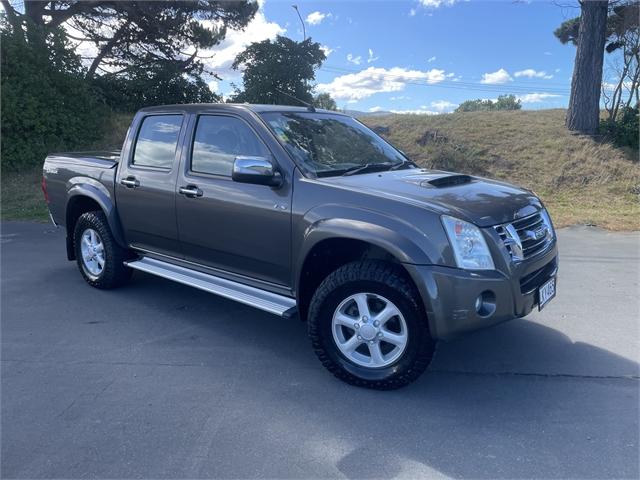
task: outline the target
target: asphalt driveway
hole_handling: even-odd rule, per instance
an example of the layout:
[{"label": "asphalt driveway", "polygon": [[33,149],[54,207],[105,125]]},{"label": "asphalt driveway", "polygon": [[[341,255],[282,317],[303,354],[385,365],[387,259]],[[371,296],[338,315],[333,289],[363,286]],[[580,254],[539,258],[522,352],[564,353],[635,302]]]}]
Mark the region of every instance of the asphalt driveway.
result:
[{"label": "asphalt driveway", "polygon": [[303,323],[279,318],[168,281],[138,273],[127,287],[113,291],[99,291],[86,286],[73,263],[65,260],[64,233],[42,224],[3,223],[1,271],[1,478],[190,478],[199,477],[256,478],[338,477],[342,478],[441,477],[464,478],[639,478],[639,326],[640,234],[616,234],[585,227],[560,230],[561,264],[557,298],[543,311],[439,346],[431,369],[412,386],[392,393],[358,389],[339,382],[323,369],[311,350]]}]

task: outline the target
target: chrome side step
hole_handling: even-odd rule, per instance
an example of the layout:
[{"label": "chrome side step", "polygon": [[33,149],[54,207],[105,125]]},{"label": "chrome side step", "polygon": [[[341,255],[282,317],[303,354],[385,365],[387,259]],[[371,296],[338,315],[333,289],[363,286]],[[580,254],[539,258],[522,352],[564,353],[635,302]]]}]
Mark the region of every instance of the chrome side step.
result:
[{"label": "chrome side step", "polygon": [[292,298],[273,293],[226,279],[179,266],[152,258],[143,257],[139,260],[124,262],[131,268],[152,274],[209,292],[280,316],[291,317],[296,313],[296,300]]}]

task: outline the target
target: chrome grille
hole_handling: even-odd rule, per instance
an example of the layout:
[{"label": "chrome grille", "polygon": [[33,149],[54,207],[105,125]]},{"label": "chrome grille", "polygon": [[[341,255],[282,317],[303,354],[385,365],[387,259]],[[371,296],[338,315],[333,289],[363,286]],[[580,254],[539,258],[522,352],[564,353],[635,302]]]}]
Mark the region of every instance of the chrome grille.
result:
[{"label": "chrome grille", "polygon": [[547,249],[553,240],[554,235],[553,230],[547,215],[542,210],[532,215],[506,224],[495,226],[494,228],[500,237],[513,260],[518,261],[532,257],[541,252]]}]

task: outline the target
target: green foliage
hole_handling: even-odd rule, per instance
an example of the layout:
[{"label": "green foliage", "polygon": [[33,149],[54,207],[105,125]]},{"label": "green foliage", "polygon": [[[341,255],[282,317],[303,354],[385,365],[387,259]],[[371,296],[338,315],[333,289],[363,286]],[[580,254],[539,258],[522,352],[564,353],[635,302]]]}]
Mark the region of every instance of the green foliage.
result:
[{"label": "green foliage", "polygon": [[104,75],[96,78],[93,82],[99,89],[105,102],[113,109],[122,112],[134,112],[146,106],[155,105],[192,103],[212,103],[221,101],[221,97],[212,92],[200,75],[187,76],[177,69],[169,62],[166,66],[157,65],[150,69],[136,71],[128,78],[112,75]]},{"label": "green foliage", "polygon": [[[607,19],[606,32],[606,45],[605,50],[610,53],[622,47],[624,43],[624,38],[631,30],[637,30],[640,24],[640,1],[636,0],[617,2],[616,4],[612,3]],[[579,16],[562,23],[554,32],[554,34],[562,44],[570,43],[577,46],[580,26],[581,21]]]},{"label": "green foliage", "polygon": [[172,71],[178,69],[188,75],[204,67],[198,56],[199,50],[212,48],[224,39],[228,28],[243,29],[254,16],[258,9],[257,2],[246,0],[186,0],[164,1],[130,0],[124,1],[102,0],[70,0],[36,1],[23,1],[23,10],[16,9],[8,2],[3,2],[7,18],[12,24],[16,32],[22,32],[29,38],[31,27],[53,29],[66,23],[74,29],[73,37],[95,46],[97,53],[87,71],[87,77],[92,78],[104,72],[111,72],[123,77],[136,76],[142,70],[149,70],[169,64]]},{"label": "green foliage", "polygon": [[100,137],[106,108],[98,103],[84,78],[79,59],[71,50],[61,29],[50,32],[32,27],[28,43],[22,35],[15,35],[9,25],[3,23],[0,28],[1,54],[1,94],[2,140],[1,153],[3,170],[15,170],[41,163],[46,155],[52,151],[83,147]]},{"label": "green foliage", "polygon": [[243,90],[237,89],[231,101],[241,103],[288,104],[297,103],[291,96],[307,103],[313,103],[312,87],[311,83],[315,78],[315,69],[319,67],[326,58],[320,44],[308,39],[301,42],[297,42],[285,37],[279,36],[273,41],[267,40],[249,45],[246,50],[238,55],[233,64],[234,70],[244,66]]},{"label": "green foliage", "polygon": [[554,34],[562,44],[572,43],[573,45],[577,45],[577,43],[580,25],[580,16],[572,19],[565,21],[554,31]]},{"label": "green foliage", "polygon": [[639,147],[640,124],[639,123],[639,109],[637,105],[635,108],[631,107],[622,107],[616,119],[617,120],[605,119],[601,120],[600,127],[600,133],[613,141],[617,145],[631,147],[637,151]]},{"label": "green foliage", "polygon": [[519,110],[522,108],[521,101],[513,95],[500,95],[496,101],[479,99],[466,101],[460,104],[456,110],[457,113],[461,112],[484,111],[513,110]]},{"label": "green foliage", "polygon": [[320,93],[314,97],[313,104],[315,107],[324,109],[328,110],[337,111],[337,105],[334,99],[327,93]]}]

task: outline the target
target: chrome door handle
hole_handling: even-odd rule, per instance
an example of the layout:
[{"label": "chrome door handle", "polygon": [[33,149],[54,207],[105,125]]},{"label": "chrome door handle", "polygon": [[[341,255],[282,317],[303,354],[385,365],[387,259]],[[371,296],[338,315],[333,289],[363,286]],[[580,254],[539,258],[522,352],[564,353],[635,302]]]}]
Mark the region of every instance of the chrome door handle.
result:
[{"label": "chrome door handle", "polygon": [[187,185],[189,186],[179,188],[179,193],[184,195],[188,197],[202,197],[204,192],[197,187],[193,185]]},{"label": "chrome door handle", "polygon": [[133,177],[130,177],[123,179],[119,182],[123,185],[128,188],[135,188],[139,186],[140,182],[136,179]]}]

